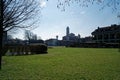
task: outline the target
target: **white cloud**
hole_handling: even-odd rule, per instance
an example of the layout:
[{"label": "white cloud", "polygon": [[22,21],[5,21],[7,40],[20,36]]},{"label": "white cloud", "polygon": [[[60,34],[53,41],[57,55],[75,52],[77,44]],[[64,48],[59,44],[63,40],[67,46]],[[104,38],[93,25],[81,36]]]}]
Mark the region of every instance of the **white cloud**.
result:
[{"label": "white cloud", "polygon": [[44,0],[40,0],[40,7],[42,8],[46,7],[46,1]]},{"label": "white cloud", "polygon": [[85,11],[81,11],[80,14],[85,14],[86,12]]}]

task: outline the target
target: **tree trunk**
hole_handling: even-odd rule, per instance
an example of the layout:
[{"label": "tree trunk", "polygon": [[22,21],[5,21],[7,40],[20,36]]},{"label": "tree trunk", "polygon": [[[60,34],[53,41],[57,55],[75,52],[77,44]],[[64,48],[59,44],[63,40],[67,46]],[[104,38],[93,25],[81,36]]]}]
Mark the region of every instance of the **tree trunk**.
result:
[{"label": "tree trunk", "polygon": [[3,46],[3,0],[0,0],[0,69],[1,71],[2,61],[2,54],[3,50],[2,52]]},{"label": "tree trunk", "polygon": [[0,69],[1,71],[2,61],[2,57],[3,51],[2,53],[3,46],[3,42],[2,44],[3,40],[3,32],[0,25]]}]

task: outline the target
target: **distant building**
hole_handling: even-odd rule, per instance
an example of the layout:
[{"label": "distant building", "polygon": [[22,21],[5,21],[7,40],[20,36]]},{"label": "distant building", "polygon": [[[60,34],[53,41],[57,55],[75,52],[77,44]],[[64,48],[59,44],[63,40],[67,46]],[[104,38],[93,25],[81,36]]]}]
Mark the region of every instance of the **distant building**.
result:
[{"label": "distant building", "polygon": [[58,36],[55,36],[57,37],[53,39],[49,39],[44,42],[49,46],[70,46],[75,44],[80,43],[81,37],[80,39],[80,35],[79,33],[77,37],[74,33],[70,33],[70,30],[68,26],[66,29],[66,34],[67,35],[63,36],[62,40],[58,40]]},{"label": "distant building", "polygon": [[73,33],[70,33],[70,29],[68,26],[66,29],[66,34],[67,35],[63,36],[62,40],[58,40],[58,36],[56,36],[56,39],[50,39],[46,40],[46,44],[49,46],[60,46],[75,47],[96,47],[94,48],[99,47],[107,47],[116,48],[120,46],[119,44],[120,42],[120,25],[117,25],[115,24],[110,26],[104,27],[99,28],[101,27],[99,27],[96,29],[91,33],[92,35],[93,36],[84,37],[86,38],[81,38],[79,34],[77,36]]},{"label": "distant building", "polygon": [[76,42],[80,41],[80,34],[77,35],[79,36],[75,36],[75,34],[74,33],[70,33],[70,30],[68,26],[66,29],[66,36],[63,36],[63,40],[62,38],[63,41]]},{"label": "distant building", "polygon": [[100,27],[102,28],[98,27],[95,31],[92,32],[93,40],[94,42],[99,43],[119,43],[120,39],[120,25],[117,25],[115,24],[110,26],[104,27]]},{"label": "distant building", "polygon": [[93,37],[92,36],[88,36],[88,37],[81,38],[81,43],[93,43]]},{"label": "distant building", "polygon": [[57,46],[58,44],[58,40],[56,39],[49,39],[44,42],[49,46]]}]

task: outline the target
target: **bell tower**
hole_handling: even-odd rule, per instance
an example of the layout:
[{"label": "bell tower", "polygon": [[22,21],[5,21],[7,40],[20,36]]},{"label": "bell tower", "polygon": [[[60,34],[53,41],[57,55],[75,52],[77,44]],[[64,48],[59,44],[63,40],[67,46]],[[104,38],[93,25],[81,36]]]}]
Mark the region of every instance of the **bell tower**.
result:
[{"label": "bell tower", "polygon": [[69,34],[69,26],[67,26],[66,31],[66,36],[70,35]]}]

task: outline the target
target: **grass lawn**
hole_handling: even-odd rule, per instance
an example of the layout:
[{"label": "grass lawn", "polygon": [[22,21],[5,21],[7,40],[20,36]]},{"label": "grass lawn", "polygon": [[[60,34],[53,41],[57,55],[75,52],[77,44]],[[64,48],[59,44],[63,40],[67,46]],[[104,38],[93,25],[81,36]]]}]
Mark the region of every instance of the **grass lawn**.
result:
[{"label": "grass lawn", "polygon": [[0,72],[0,80],[120,80],[120,52],[118,52],[118,49],[110,49],[84,48],[68,48],[60,47],[56,47],[48,50],[48,54],[33,55],[21,56],[3,56],[2,69]]}]

